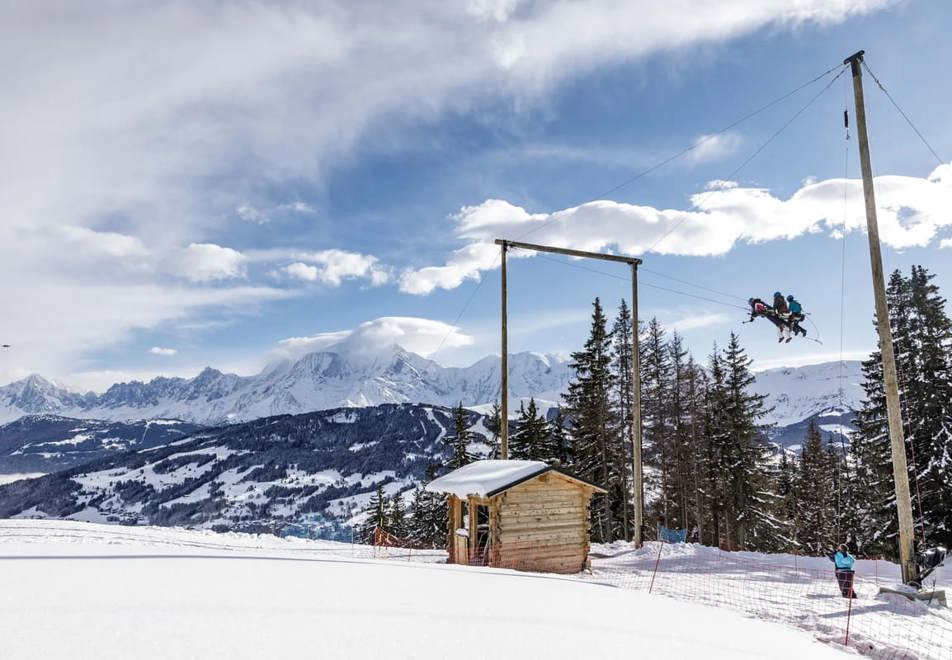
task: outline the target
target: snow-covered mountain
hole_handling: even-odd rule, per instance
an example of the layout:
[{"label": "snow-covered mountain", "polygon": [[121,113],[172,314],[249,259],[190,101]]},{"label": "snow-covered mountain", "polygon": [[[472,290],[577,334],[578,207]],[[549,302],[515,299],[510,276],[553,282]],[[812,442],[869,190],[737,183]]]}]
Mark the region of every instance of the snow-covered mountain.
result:
[{"label": "snow-covered mountain", "polygon": [[[303,526],[324,537],[350,538],[347,524],[362,510],[374,490],[381,485],[389,496],[420,483],[431,461],[442,462],[448,449],[442,439],[453,432],[453,411],[442,406],[405,404],[385,404],[371,407],[337,409],[298,415],[281,415],[199,431],[193,435],[149,447],[140,445],[57,473],[0,486],[0,517],[51,517],[92,521],[167,525],[279,533],[289,525]],[[484,417],[474,412],[467,413],[472,439],[468,451],[483,456],[489,451]]]},{"label": "snow-covered mountain", "polygon": [[0,426],[0,474],[39,472],[51,472],[69,468],[98,459],[136,449],[148,448],[183,438],[199,430],[201,426],[176,420],[158,419],[126,423],[87,419],[76,419],[46,414],[30,414]]},{"label": "snow-covered mountain", "polygon": [[863,400],[861,361],[845,361],[824,363],[792,368],[787,367],[771,369],[756,373],[756,382],[753,387],[756,392],[766,395],[766,408],[773,408],[764,422],[786,427],[818,414],[848,412],[858,408]]},{"label": "snow-covered mountain", "polygon": [[[160,377],[147,382],[135,381],[115,384],[102,394],[72,392],[35,375],[0,388],[0,423],[28,414],[56,414],[70,417],[115,420],[173,418],[199,424],[215,424],[245,421],[272,415],[291,414],[341,407],[371,406],[386,403],[421,403],[476,406],[499,399],[499,358],[491,355],[467,367],[446,367],[395,345],[370,353],[341,350],[314,352],[297,359],[274,362],[257,375],[244,377],[207,367],[193,379]],[[529,352],[510,355],[510,395],[515,398],[532,396],[545,401],[557,401],[571,376],[567,360]]]}]

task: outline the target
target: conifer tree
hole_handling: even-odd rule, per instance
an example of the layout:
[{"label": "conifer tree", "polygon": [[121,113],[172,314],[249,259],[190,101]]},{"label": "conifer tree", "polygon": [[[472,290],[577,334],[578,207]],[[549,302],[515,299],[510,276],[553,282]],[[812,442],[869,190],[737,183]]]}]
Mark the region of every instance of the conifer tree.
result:
[{"label": "conifer tree", "polygon": [[386,530],[388,523],[388,505],[387,498],[384,492],[383,484],[378,484],[376,489],[370,498],[368,504],[363,512],[365,515],[363,524],[358,528],[358,537],[361,542],[367,544],[373,543],[374,537],[374,531],[379,527]]},{"label": "conifer tree", "polygon": [[544,416],[539,414],[534,398],[530,398],[529,404],[520,403],[520,411],[515,430],[510,439],[509,446],[509,453],[511,459],[548,461],[553,458],[554,451],[550,444],[548,424]]},{"label": "conifer tree", "polygon": [[[854,423],[858,430],[852,436],[851,449],[856,467],[856,482],[861,486],[857,493],[857,511],[860,522],[858,537],[860,551],[869,554],[897,555],[898,522],[896,515],[895,494],[881,357],[878,350],[862,363],[865,398]],[[912,311],[909,289],[900,272],[895,270],[890,277],[886,292],[892,334],[898,369],[906,364],[901,356],[911,354],[913,348],[909,342],[908,321]]]},{"label": "conifer tree", "polygon": [[611,338],[606,327],[606,320],[600,301],[597,297],[594,302],[590,335],[582,350],[572,354],[572,365],[576,377],[569,383],[566,401],[573,420],[572,434],[574,442],[573,451],[576,461],[573,467],[578,474],[606,488],[610,494],[597,497],[592,507],[592,523],[597,541],[612,541],[614,528],[612,494],[617,494],[620,479],[618,454],[617,425],[611,401],[613,382],[611,370]]},{"label": "conifer tree", "polygon": [[912,480],[924,537],[932,544],[952,545],[952,422],[952,324],[945,310],[946,302],[933,282],[934,276],[921,266],[913,266],[909,277],[910,303],[913,312],[909,320],[910,343],[916,350],[905,357],[901,372],[905,401],[904,417],[912,451]]},{"label": "conifer tree", "polygon": [[631,433],[631,422],[633,406],[632,369],[633,354],[632,341],[632,323],[631,312],[626,301],[622,299],[619,305],[617,315],[612,327],[612,371],[615,382],[613,402],[619,427],[618,432],[619,452],[624,458],[619,485],[619,492],[615,497],[615,514],[616,524],[619,528],[618,536],[627,540],[631,537],[633,526],[632,504],[630,498],[632,480],[631,467],[632,438]]},{"label": "conifer tree", "polygon": [[468,413],[460,402],[453,412],[454,435],[444,438],[444,442],[450,451],[450,456],[446,466],[451,470],[457,469],[475,460],[468,448],[472,435],[469,430],[470,426]]},{"label": "conifer tree", "polygon": [[550,436],[549,443],[554,451],[554,457],[563,465],[568,466],[573,462],[572,449],[572,441],[569,435],[566,420],[562,406],[561,405],[556,408],[555,418],[550,426]]},{"label": "conifer tree", "polygon": [[406,511],[406,507],[402,493],[396,492],[387,502],[387,524],[386,531],[390,534],[398,538],[403,539],[407,538],[408,533]]},{"label": "conifer tree", "polygon": [[790,531],[790,536],[793,544],[799,550],[800,528],[800,514],[799,487],[801,483],[797,461],[791,456],[786,448],[780,448],[780,460],[778,466],[777,487],[778,507],[777,516]]},{"label": "conifer tree", "polygon": [[799,510],[798,525],[798,539],[805,552],[812,555],[820,555],[832,546],[838,545],[834,533],[836,494],[833,481],[833,470],[829,461],[830,455],[823,445],[820,430],[811,419],[802,448],[797,490]]},{"label": "conifer tree", "polygon": [[751,361],[740,344],[739,337],[732,331],[728,344],[723,353],[724,379],[724,432],[721,438],[720,456],[723,484],[722,490],[725,513],[725,530],[728,542],[738,547],[768,550],[781,546],[786,532],[774,514],[776,503],[766,442],[757,421],[766,413],[764,405],[765,396],[749,391],[755,379],[750,370]]},{"label": "conifer tree", "polygon": [[489,457],[495,459],[499,459],[499,451],[501,428],[501,408],[498,400],[493,402],[491,409],[485,423],[486,428],[490,433],[490,440],[489,438],[490,450]]},{"label": "conifer tree", "polygon": [[[432,547],[444,547],[446,542],[447,514],[447,498],[442,494],[428,492],[422,486],[415,489],[411,509],[411,517],[408,522],[409,536],[415,543]],[[436,478],[438,465],[431,462],[427,467],[424,485]]]},{"label": "conifer tree", "polygon": [[664,329],[655,317],[648,324],[645,340],[641,343],[642,403],[643,437],[645,462],[654,468],[646,477],[649,489],[659,493],[661,499],[656,503],[657,513],[666,520],[671,516],[671,489],[669,483],[673,469],[673,460],[670,442],[670,423],[669,419],[671,387],[670,372],[670,355],[667,349]]}]

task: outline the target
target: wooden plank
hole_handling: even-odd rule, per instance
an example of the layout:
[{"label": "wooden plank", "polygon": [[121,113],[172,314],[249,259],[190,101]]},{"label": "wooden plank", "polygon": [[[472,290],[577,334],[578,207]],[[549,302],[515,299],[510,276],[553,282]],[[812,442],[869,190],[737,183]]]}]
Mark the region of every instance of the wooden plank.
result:
[{"label": "wooden plank", "polygon": [[535,558],[539,559],[556,558],[576,558],[581,561],[585,555],[577,546],[553,545],[521,550],[517,548],[513,548],[508,551],[504,548],[500,550],[499,555],[501,559],[511,561]]},{"label": "wooden plank", "polygon": [[510,531],[502,530],[500,534],[500,543],[504,545],[508,543],[525,541],[553,543],[582,543],[587,542],[587,534],[577,528],[565,527],[556,528],[532,530],[514,530]]},{"label": "wooden plank", "polygon": [[587,529],[574,517],[553,517],[551,518],[531,518],[509,519],[500,524],[500,530],[504,532],[518,530],[531,530],[561,527],[572,529],[582,530]]},{"label": "wooden plank", "polygon": [[518,492],[533,491],[555,492],[556,491],[567,491],[578,492],[581,488],[569,482],[561,481],[552,481],[544,483],[537,479],[528,481],[513,487],[507,490],[507,494]]},{"label": "wooden plank", "polygon": [[529,503],[577,503],[580,501],[577,493],[569,492],[551,492],[537,493],[529,491],[525,492],[513,493],[508,495],[502,506],[521,505]]},{"label": "wooden plank", "polygon": [[584,518],[586,513],[584,509],[576,505],[564,505],[562,506],[538,507],[522,507],[507,509],[503,516],[506,520],[535,518],[540,517],[570,517],[573,519],[579,519]]}]

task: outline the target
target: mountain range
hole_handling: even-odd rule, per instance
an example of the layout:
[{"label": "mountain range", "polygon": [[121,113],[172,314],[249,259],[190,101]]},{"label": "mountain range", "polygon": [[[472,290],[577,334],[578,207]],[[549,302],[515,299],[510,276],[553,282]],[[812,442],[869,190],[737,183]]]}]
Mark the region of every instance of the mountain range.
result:
[{"label": "mountain range", "polygon": [[[476,406],[499,399],[499,357],[490,355],[466,367],[446,367],[395,345],[372,352],[323,351],[310,353],[298,359],[274,362],[256,375],[244,377],[207,367],[193,378],[159,377],[147,382],[136,381],[116,383],[100,394],[72,392],[35,374],[0,388],[0,423],[29,414],[51,414],[69,417],[120,421],[167,418],[205,425],[241,422],[272,415],[301,413],[340,407],[359,407],[390,403],[419,403]],[[533,396],[542,401],[557,402],[572,373],[567,360],[553,356],[526,352],[510,355],[510,397],[517,398]]]}]

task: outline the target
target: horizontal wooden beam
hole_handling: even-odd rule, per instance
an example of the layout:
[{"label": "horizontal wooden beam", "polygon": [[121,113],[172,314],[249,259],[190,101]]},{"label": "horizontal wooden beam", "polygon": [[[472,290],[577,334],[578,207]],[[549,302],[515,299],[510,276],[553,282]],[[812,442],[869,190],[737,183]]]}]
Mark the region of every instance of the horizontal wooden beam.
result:
[{"label": "horizontal wooden beam", "polygon": [[636,266],[642,263],[642,259],[617,255],[599,253],[527,243],[502,239],[496,239],[495,244],[508,247],[512,247],[529,250],[559,254],[582,258],[587,258],[624,263]]}]

